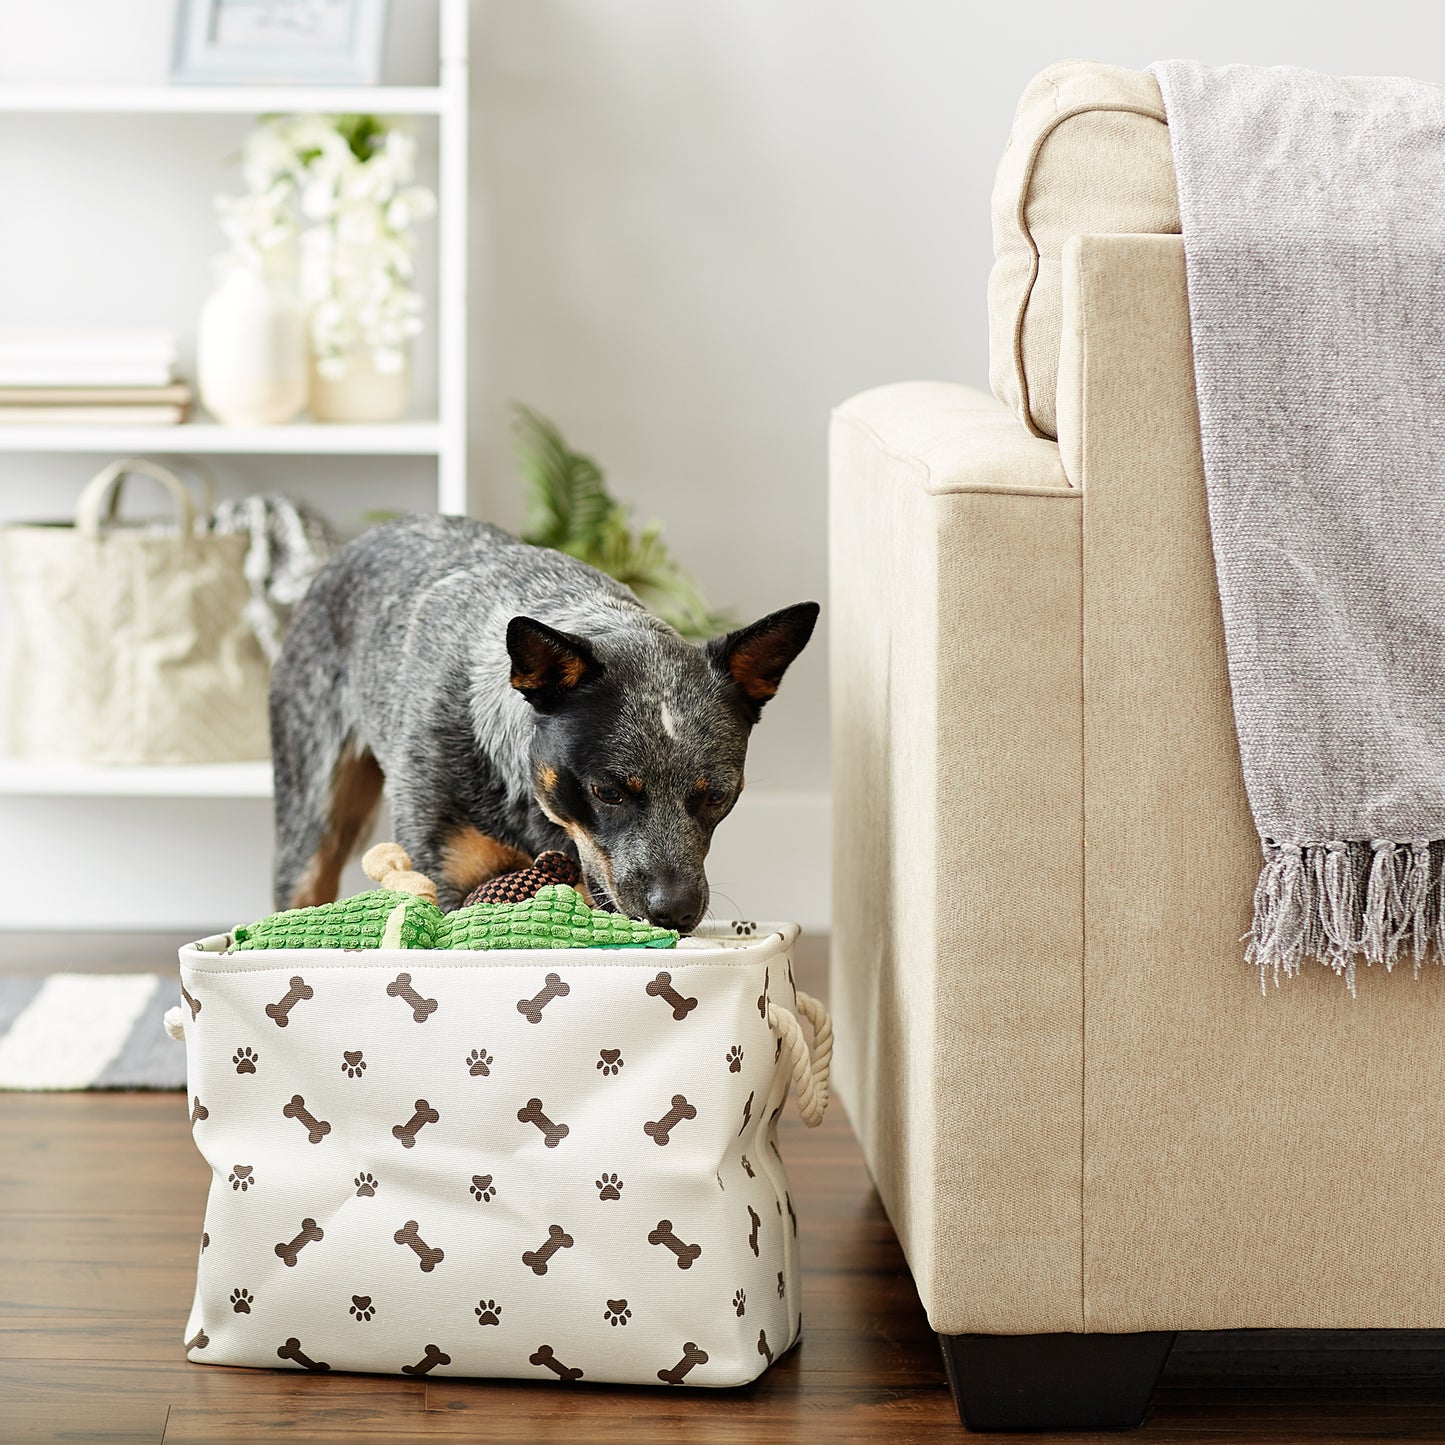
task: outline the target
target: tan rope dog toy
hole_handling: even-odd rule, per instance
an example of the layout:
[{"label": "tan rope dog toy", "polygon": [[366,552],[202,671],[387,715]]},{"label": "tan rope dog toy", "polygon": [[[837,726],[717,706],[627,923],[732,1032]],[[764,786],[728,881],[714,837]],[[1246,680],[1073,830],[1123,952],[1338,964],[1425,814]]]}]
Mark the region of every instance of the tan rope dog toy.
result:
[{"label": "tan rope dog toy", "polygon": [[423,874],[413,871],[411,859],[404,849],[394,842],[374,844],[363,856],[362,865],[364,872],[383,889],[408,892],[437,905],[438,897],[435,883]]}]

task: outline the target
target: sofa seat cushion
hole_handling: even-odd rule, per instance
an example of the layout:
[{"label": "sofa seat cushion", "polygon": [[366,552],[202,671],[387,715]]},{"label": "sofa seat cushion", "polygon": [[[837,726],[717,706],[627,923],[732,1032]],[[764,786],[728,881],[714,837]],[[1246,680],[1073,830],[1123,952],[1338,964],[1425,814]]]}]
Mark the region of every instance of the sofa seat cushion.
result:
[{"label": "sofa seat cushion", "polygon": [[1167,127],[1158,85],[1149,73],[1077,60],[1044,69],[1025,89],[997,175],[992,204],[995,262],[988,285],[992,390],[1036,436],[1057,437],[1057,384],[1061,329],[1061,252],[1071,237],[1083,234],[1167,234],[1180,232],[1178,201]]}]

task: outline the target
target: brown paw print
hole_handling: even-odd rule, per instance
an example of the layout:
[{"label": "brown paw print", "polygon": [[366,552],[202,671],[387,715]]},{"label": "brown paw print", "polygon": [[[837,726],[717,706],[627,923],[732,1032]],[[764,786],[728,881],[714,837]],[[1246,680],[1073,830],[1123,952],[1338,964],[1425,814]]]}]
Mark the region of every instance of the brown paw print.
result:
[{"label": "brown paw print", "polygon": [[246,1193],[255,1181],[253,1175],[253,1166],[244,1164],[234,1164],[229,1175],[229,1181],[233,1189]]},{"label": "brown paw print", "polygon": [[599,1201],[605,1201],[620,1200],[624,1182],[614,1173],[604,1173],[595,1183],[599,1193]]},{"label": "brown paw print", "polygon": [[625,1064],[619,1049],[601,1049],[595,1067],[606,1076],[616,1076]]},{"label": "brown paw print", "polygon": [[466,1059],[470,1076],[490,1076],[490,1066],[494,1060],[493,1056],[483,1048],[473,1048]]},{"label": "brown paw print", "polygon": [[481,1202],[489,1202],[496,1196],[496,1191],[491,1174],[471,1176],[470,1192],[474,1198]]},{"label": "brown paw print", "polygon": [[757,925],[754,921],[736,920],[732,924],[735,935],[743,937],[753,936],[757,931]]},{"label": "brown paw print", "polygon": [[356,1078],[361,1076],[367,1068],[367,1063],[361,1051],[348,1051],[343,1051],[341,1069],[344,1075],[351,1078]]},{"label": "brown paw print", "polygon": [[480,1326],[499,1326],[502,1306],[493,1299],[480,1299],[474,1310]]},{"label": "brown paw print", "polygon": [[745,1315],[746,1307],[746,1299],[745,1292],[741,1287],[735,1293],[732,1302],[736,1315],[740,1318]]},{"label": "brown paw print", "polygon": [[734,1044],[728,1052],[725,1057],[729,1072],[737,1073],[741,1071],[742,1063],[744,1055],[741,1046]]},{"label": "brown paw print", "polygon": [[254,1295],[248,1290],[240,1286],[232,1290],[230,1298],[232,1306],[234,1312],[240,1314],[249,1314],[251,1310],[251,1305],[254,1301]]},{"label": "brown paw print", "polygon": [[232,1061],[235,1067],[237,1075],[256,1074],[259,1057],[250,1046],[241,1046],[234,1052]]},{"label": "brown paw print", "polygon": [[624,1298],[617,1300],[607,1299],[603,1318],[613,1327],[626,1326],[633,1313],[628,1306],[628,1301]]},{"label": "brown paw print", "polygon": [[367,1322],[373,1319],[376,1311],[370,1295],[352,1295],[349,1313],[359,1322]]},{"label": "brown paw print", "polygon": [[356,1197],[374,1197],[379,1183],[370,1172],[361,1172],[354,1180],[356,1188]]}]

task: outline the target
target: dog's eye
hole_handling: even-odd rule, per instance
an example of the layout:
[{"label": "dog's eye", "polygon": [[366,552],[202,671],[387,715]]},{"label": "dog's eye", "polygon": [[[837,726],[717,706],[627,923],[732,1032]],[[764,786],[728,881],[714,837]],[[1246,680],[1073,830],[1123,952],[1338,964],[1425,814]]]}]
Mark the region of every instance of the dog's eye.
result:
[{"label": "dog's eye", "polygon": [[592,793],[599,801],[609,805],[621,804],[623,796],[621,790],[611,784],[597,784],[592,787]]},{"label": "dog's eye", "polygon": [[726,804],[730,796],[727,790],[715,789],[708,792],[705,800],[708,807],[717,808]]}]

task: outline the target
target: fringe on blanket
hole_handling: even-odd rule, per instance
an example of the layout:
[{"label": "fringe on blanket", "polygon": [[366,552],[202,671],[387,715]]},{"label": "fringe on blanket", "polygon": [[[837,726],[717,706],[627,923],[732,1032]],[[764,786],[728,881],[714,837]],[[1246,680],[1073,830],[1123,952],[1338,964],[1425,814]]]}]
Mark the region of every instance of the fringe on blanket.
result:
[{"label": "fringe on blanket", "polygon": [[1445,842],[1376,840],[1309,844],[1265,843],[1265,860],[1255,892],[1253,924],[1248,940],[1247,958],[1259,968],[1262,991],[1271,973],[1275,982],[1298,973],[1305,959],[1317,959],[1342,976],[1352,995],[1356,992],[1357,960],[1391,969],[1403,955],[1412,959],[1415,976],[1432,950],[1437,961],[1445,963]]}]

